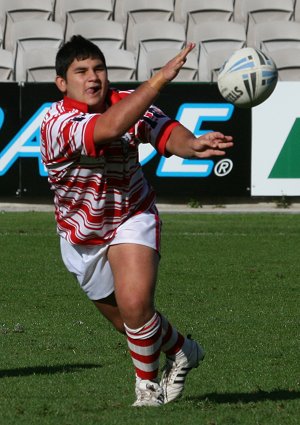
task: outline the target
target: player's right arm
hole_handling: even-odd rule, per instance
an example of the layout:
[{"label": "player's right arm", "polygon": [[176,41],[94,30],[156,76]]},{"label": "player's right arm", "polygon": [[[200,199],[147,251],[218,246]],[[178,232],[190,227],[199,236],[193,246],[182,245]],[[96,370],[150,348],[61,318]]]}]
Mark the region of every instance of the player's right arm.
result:
[{"label": "player's right arm", "polygon": [[171,60],[152,77],[147,81],[142,84],[131,94],[112,106],[97,119],[94,130],[94,144],[106,144],[120,137],[142,117],[158,95],[161,89],[176,77],[186,60],[187,55],[195,46],[194,42],[190,44]]}]

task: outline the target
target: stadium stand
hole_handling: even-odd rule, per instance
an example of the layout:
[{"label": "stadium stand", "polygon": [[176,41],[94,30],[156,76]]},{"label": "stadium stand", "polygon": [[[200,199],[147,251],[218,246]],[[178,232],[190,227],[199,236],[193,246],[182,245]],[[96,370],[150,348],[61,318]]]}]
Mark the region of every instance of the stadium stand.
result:
[{"label": "stadium stand", "polygon": [[12,81],[14,76],[14,63],[13,56],[12,52],[9,51],[4,49],[0,49],[0,81]]},{"label": "stadium stand", "polygon": [[118,11],[117,16],[115,14],[115,20],[122,22],[125,30],[126,46],[127,50],[133,50],[133,36],[134,26],[139,23],[147,23],[150,21],[174,21],[174,7],[173,0],[164,0],[163,2],[160,0],[122,0],[121,2],[117,0],[118,4],[116,4],[116,11]]},{"label": "stadium stand", "polygon": [[233,22],[219,21],[217,25],[213,25],[209,22],[196,25],[193,32],[193,40],[197,43],[199,59],[199,81],[207,81],[207,77],[209,68],[209,63],[208,56],[213,52],[226,49],[232,51],[246,46],[246,34],[245,27],[241,24]]},{"label": "stadium stand", "polygon": [[[178,52],[178,50],[173,48],[164,48],[162,49],[149,51],[146,55],[146,61],[147,71],[146,78],[149,78],[165,64],[169,60],[173,58]],[[195,53],[191,52],[181,70],[181,71],[173,81],[198,81],[198,62],[197,57]]]},{"label": "stadium stand", "polygon": [[187,40],[192,40],[193,29],[197,24],[215,21],[231,21],[233,18],[233,8],[234,10],[233,0],[203,0],[200,2],[197,0],[185,0],[178,3],[176,9],[176,21],[184,23],[186,28]]},{"label": "stadium stand", "polygon": [[26,20],[36,19],[41,20],[51,20],[53,16],[53,5],[51,0],[1,0],[0,17],[0,22],[3,28],[4,41],[4,45],[6,49],[13,50],[10,41],[12,36],[11,33],[13,24],[17,22],[22,22]]},{"label": "stadium stand", "polygon": [[253,26],[259,23],[263,23],[271,21],[292,21],[294,17],[294,0],[257,0],[245,1],[240,2],[240,9],[236,9],[235,21],[243,23],[245,26],[247,34],[247,43],[251,45],[253,41],[252,33],[253,31]]},{"label": "stadium stand", "polygon": [[55,67],[55,59],[57,51],[57,48],[51,47],[46,48],[38,48],[34,49],[24,52],[23,71],[24,80],[30,82],[54,82],[56,74]]},{"label": "stadium stand", "polygon": [[103,51],[106,59],[106,63],[108,71],[108,77],[110,82],[123,81],[136,81],[136,59],[134,53],[130,51],[112,48],[108,49],[104,48]]},{"label": "stadium stand", "polygon": [[295,0],[294,11],[294,17],[295,21],[300,22],[300,0]]},{"label": "stadium stand", "polygon": [[186,42],[186,38],[184,26],[175,22],[164,22],[162,26],[162,21],[156,20],[158,21],[150,21],[143,23],[139,23],[135,24],[133,34],[133,50],[136,54],[137,58],[137,80],[145,80],[147,73],[147,66],[146,62],[147,52],[154,50],[158,50],[162,48],[175,48],[177,51],[183,48]]},{"label": "stadium stand", "polygon": [[[20,59],[16,57],[24,49],[25,41],[17,42],[13,29],[17,23],[23,22],[26,28],[26,20],[35,21],[33,25],[40,29],[39,21],[50,22],[61,25],[64,40],[68,40],[72,34],[81,34],[97,44],[106,51],[112,64],[111,79],[115,81],[122,75],[125,80],[142,80],[169,58],[168,54],[174,47],[178,50],[184,46],[187,41],[195,41],[197,46],[198,69],[194,70],[195,62],[194,54],[189,60],[191,68],[183,70],[178,80],[189,81],[215,81],[219,67],[233,50],[246,46],[258,47],[266,51],[300,48],[300,0],[117,0],[0,0],[0,48],[8,50],[13,54],[14,62],[13,78],[42,79],[49,78],[50,72],[46,64],[44,70],[24,71],[20,74]],[[114,62],[112,55],[116,48],[125,51],[123,58],[128,67],[127,71],[118,66],[122,53],[115,53],[116,57]],[[246,34],[246,41],[241,38],[236,41],[236,35],[230,35],[234,25],[240,25],[239,30]],[[177,33],[166,36],[165,32],[170,30],[170,24],[179,25]],[[291,68],[288,64],[286,70],[280,72],[280,78],[290,78]],[[278,53],[278,61],[287,62],[288,56]],[[43,46],[48,45],[42,32],[39,39]],[[26,59],[27,63],[39,59],[33,54]],[[160,50],[160,56],[155,60],[153,50]],[[130,72],[134,62],[136,66],[136,73]],[[219,35],[208,35],[217,28]],[[293,55],[296,62],[298,52]],[[294,73],[293,79],[299,74]],[[218,21],[216,26],[213,22]]]},{"label": "stadium stand", "polygon": [[281,49],[271,52],[271,56],[276,64],[278,71],[278,77],[280,81],[300,81],[300,48],[284,48],[286,49]]},{"label": "stadium stand", "polygon": [[14,65],[15,71],[14,76],[17,81],[24,81],[26,73],[23,60],[24,58],[24,53],[36,48],[42,48],[46,50],[51,47],[58,48],[63,41],[63,30],[60,24],[56,22],[40,20],[34,19],[36,20],[27,20],[23,22],[17,22],[13,24],[11,42],[13,47],[14,59]]},{"label": "stadium stand", "polygon": [[69,31],[69,36],[75,35],[79,34],[86,38],[90,40],[100,47],[100,49],[107,49],[111,48],[116,49],[116,48],[120,49],[124,48],[125,38],[124,31],[123,27],[121,23],[109,20],[102,20],[100,25],[98,20],[94,19],[89,19],[87,20],[82,20],[75,22],[72,26]]},{"label": "stadium stand", "polygon": [[90,19],[105,20],[113,20],[113,4],[112,0],[56,0],[54,17],[55,21],[61,24],[64,30],[64,38],[69,40],[69,36],[72,31],[71,29],[73,24],[78,21]]},{"label": "stadium stand", "polygon": [[266,52],[270,52],[276,50],[284,48],[300,48],[300,23],[292,21],[274,21],[272,22],[265,22],[259,23],[253,26],[253,40],[247,44],[250,46],[253,46]]},{"label": "stadium stand", "polygon": [[220,69],[223,65],[226,60],[233,54],[236,49],[230,48],[225,48],[227,49],[221,48],[223,49],[216,50],[209,53],[206,60],[206,68],[202,63],[200,68],[200,60],[199,63],[199,73],[201,73],[201,80],[209,82],[217,82],[218,73]]}]

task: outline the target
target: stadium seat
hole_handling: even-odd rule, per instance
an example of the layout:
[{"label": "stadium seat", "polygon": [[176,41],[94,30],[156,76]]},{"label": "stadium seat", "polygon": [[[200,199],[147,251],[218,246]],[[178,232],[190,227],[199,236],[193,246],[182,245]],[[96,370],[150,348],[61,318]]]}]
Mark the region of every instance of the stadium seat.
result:
[{"label": "stadium seat", "polygon": [[12,50],[10,39],[11,37],[11,29],[13,24],[20,21],[36,19],[41,20],[41,19],[48,20],[52,19],[53,15],[53,7],[52,0],[1,0],[0,24],[2,25],[3,31],[4,45],[6,49]]},{"label": "stadium seat", "polygon": [[213,25],[209,22],[196,25],[193,31],[193,39],[197,44],[197,48],[199,59],[199,79],[200,81],[207,76],[207,70],[209,69],[208,56],[213,52],[222,50],[233,51],[246,46],[246,32],[243,25],[234,22],[218,21],[217,25]]},{"label": "stadium seat", "polygon": [[255,47],[264,51],[267,53],[268,52],[285,48],[293,48],[295,47],[300,48],[300,22],[282,21],[275,21],[273,22],[268,22],[256,24],[253,28],[253,41],[251,47]]},{"label": "stadium seat", "polygon": [[112,20],[113,16],[113,4],[112,0],[56,0],[55,11],[54,17],[56,22],[60,23],[64,29],[64,37],[67,41],[71,32],[71,28],[74,22],[84,20],[90,19],[103,20]]},{"label": "stadium seat", "polygon": [[281,81],[300,81],[300,48],[284,48],[286,49],[281,49],[273,51],[270,54],[275,63],[278,70],[278,79]]},{"label": "stadium seat", "polygon": [[152,50],[157,50],[161,48],[174,48],[178,51],[184,47],[186,40],[184,26],[178,23],[172,22],[164,22],[162,26],[162,21],[150,21],[152,22],[139,23],[134,26],[133,30],[133,49],[136,54],[137,60],[137,80],[144,80],[147,74],[146,53]]},{"label": "stadium seat", "polygon": [[165,1],[157,0],[117,0],[115,8],[115,21],[121,22],[124,26],[126,42],[126,47],[129,51],[133,49],[133,43],[132,39],[133,35],[133,27],[138,23],[146,23],[153,20],[171,21],[174,20],[174,7],[173,0],[163,0]]},{"label": "stadium seat", "polygon": [[[216,82],[218,78],[218,74],[225,61],[234,53],[235,49],[230,48],[217,50],[211,52],[207,55],[207,59],[205,63],[207,68],[204,68],[204,66],[201,62],[201,69],[199,65],[199,81],[206,82]],[[200,61],[199,64],[200,66]]]},{"label": "stadium seat", "polygon": [[49,47],[47,49],[41,48],[33,49],[24,53],[24,58],[23,75],[18,75],[21,80],[32,82],[54,82],[56,74],[55,67],[55,60],[57,52],[57,48]]},{"label": "stadium seat", "polygon": [[[158,50],[149,51],[146,56],[147,72],[146,78],[149,78],[166,64],[170,60],[178,54],[178,50],[173,48],[163,48]],[[188,56],[186,61],[176,78],[172,81],[198,81],[198,62],[197,57],[195,53],[191,52]]]},{"label": "stadium seat", "polygon": [[176,2],[175,6],[176,8],[176,21],[182,23],[186,25],[187,36],[187,40],[192,40],[192,35],[194,26],[201,23],[213,21],[217,20],[228,21],[232,20],[234,7],[233,4],[233,0],[202,0],[200,3],[199,0],[183,0],[185,1]]},{"label": "stadium seat", "polygon": [[294,0],[245,0],[239,2],[235,9],[235,21],[243,23],[245,25],[247,34],[247,45],[253,45],[253,38],[252,34],[254,25],[261,23],[272,21],[289,21],[293,20],[294,14]]},{"label": "stadium seat", "polygon": [[104,48],[103,52],[105,56],[108,73],[108,78],[110,82],[127,81],[136,81],[136,61],[134,53],[130,51],[112,48],[108,49]]},{"label": "stadium seat", "polygon": [[208,52],[225,48],[238,49],[244,47],[246,43],[246,34],[244,26],[240,24],[233,22],[219,21],[217,25],[213,25],[209,22],[203,23],[195,26],[193,33],[193,40],[199,45],[201,55],[202,51]]},{"label": "stadium seat", "polygon": [[294,11],[294,17],[295,21],[300,22],[300,2],[299,0],[295,0]]},{"label": "stadium seat", "polygon": [[13,55],[11,51],[0,49],[0,81],[11,81],[13,80],[14,72],[14,64]]},{"label": "stadium seat", "polygon": [[124,44],[125,40],[123,27],[121,23],[108,20],[104,20],[99,23],[99,21],[94,19],[90,19],[88,20],[82,20],[74,23],[71,28],[69,32],[69,36],[79,34],[88,39],[100,47],[100,49],[107,48],[124,48]]},{"label": "stadium seat", "polygon": [[0,23],[0,48],[2,48],[4,43],[3,42],[3,33],[2,26]]},{"label": "stadium seat", "polygon": [[11,40],[14,47],[14,57],[15,79],[19,81],[24,77],[24,62],[23,64],[24,53],[36,48],[42,48],[46,50],[52,47],[58,49],[63,41],[63,30],[60,24],[52,21],[45,21],[35,19],[37,20],[27,20],[23,22],[16,22],[12,27],[12,36]]}]

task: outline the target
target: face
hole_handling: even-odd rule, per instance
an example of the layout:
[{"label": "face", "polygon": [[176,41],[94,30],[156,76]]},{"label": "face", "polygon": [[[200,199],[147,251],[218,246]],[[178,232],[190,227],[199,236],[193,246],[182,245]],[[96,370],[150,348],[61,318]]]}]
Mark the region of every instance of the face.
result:
[{"label": "face", "polygon": [[66,80],[59,76],[56,77],[56,83],[59,90],[65,95],[75,100],[86,103],[89,107],[89,112],[103,112],[105,109],[105,98],[107,93],[108,87],[107,71],[103,62],[99,59],[88,58],[83,60],[79,60],[75,59],[67,70]]}]

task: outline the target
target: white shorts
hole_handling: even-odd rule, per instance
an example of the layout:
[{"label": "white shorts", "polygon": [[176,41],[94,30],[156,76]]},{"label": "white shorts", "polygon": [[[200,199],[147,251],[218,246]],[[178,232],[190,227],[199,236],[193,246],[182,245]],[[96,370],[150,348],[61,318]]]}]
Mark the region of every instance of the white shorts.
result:
[{"label": "white shorts", "polygon": [[76,276],[78,282],[83,290],[91,300],[98,300],[109,296],[114,290],[114,282],[112,273],[107,256],[108,249],[110,245],[125,243],[130,243],[144,245],[152,248],[159,252],[160,246],[160,221],[158,216],[152,213],[146,212],[134,216],[130,218],[118,227],[114,238],[105,244],[97,245],[75,245],[71,244],[64,238],[60,238],[61,253],[64,264],[71,273]]}]

